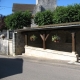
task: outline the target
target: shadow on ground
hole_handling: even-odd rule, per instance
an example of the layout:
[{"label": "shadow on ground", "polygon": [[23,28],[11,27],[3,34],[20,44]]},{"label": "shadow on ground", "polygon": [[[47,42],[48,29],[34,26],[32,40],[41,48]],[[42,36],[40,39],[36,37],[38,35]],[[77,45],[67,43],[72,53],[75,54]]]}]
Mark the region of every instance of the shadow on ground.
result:
[{"label": "shadow on ground", "polygon": [[23,65],[23,59],[19,58],[14,59],[8,58],[0,58],[0,79],[3,78],[14,75],[22,73]]}]

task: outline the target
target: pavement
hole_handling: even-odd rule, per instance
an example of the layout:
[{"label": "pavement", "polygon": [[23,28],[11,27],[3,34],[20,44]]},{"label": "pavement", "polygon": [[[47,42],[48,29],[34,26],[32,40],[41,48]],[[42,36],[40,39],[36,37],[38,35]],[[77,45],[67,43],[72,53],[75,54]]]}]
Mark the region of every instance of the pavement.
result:
[{"label": "pavement", "polygon": [[27,61],[36,62],[42,63],[55,64],[59,64],[57,63],[62,64],[69,64],[76,65],[80,65],[80,61],[78,62],[74,61],[76,62],[73,61],[61,60],[54,59],[42,58],[35,57],[31,56],[19,55],[12,56],[10,55],[0,55],[0,59],[1,57],[6,58],[10,58],[14,59],[17,58],[21,58],[25,60],[26,58]]},{"label": "pavement", "polygon": [[[62,60],[52,60],[52,59],[36,58],[36,57],[20,56],[19,54],[18,56],[14,56],[14,57],[13,56],[0,55],[0,63],[1,65],[0,65],[0,80],[50,80],[50,79],[53,79],[53,80],[66,80],[66,78],[68,78],[67,80],[75,80],[76,79],[76,80],[80,80],[79,73],[80,73],[80,66],[79,66],[79,63],[78,64],[74,64],[74,63],[69,63],[69,61],[62,61]],[[61,77],[59,79],[56,78]],[[64,73],[64,70],[65,70],[65,73]],[[68,75],[68,77],[66,75]],[[70,77],[69,79],[68,77]],[[76,74],[76,77],[75,77]],[[60,76],[61,75],[61,76]],[[64,76],[63,75],[64,75]],[[61,78],[61,79],[60,79]]]}]

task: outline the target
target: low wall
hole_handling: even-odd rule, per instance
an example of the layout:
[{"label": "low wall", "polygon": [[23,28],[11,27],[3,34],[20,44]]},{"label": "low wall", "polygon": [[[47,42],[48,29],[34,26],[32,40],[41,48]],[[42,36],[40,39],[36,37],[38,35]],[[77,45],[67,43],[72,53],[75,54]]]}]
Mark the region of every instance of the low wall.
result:
[{"label": "low wall", "polygon": [[13,55],[12,43],[12,40],[9,40],[8,43],[9,47],[8,45],[9,50],[8,48],[9,51],[8,52],[9,55]]},{"label": "low wall", "polygon": [[19,32],[15,33],[17,32],[13,33],[13,38],[12,42],[13,46],[12,44],[13,50],[14,55],[22,55],[23,52],[24,54],[25,49],[24,51],[25,41],[25,35],[22,33],[17,33]]},{"label": "low wall", "polygon": [[4,39],[5,40],[1,39],[0,40],[0,54],[9,55],[13,55],[12,42],[12,40],[8,40]]},{"label": "low wall", "polygon": [[45,50],[41,48],[32,47],[28,46],[25,46],[25,53],[24,54],[28,56],[31,56],[43,58],[54,59],[63,60],[72,61],[76,61],[76,55],[69,52],[59,51],[47,49]]},{"label": "low wall", "polygon": [[0,54],[4,54],[8,55],[8,40],[4,39],[5,40],[1,39],[0,40]]}]

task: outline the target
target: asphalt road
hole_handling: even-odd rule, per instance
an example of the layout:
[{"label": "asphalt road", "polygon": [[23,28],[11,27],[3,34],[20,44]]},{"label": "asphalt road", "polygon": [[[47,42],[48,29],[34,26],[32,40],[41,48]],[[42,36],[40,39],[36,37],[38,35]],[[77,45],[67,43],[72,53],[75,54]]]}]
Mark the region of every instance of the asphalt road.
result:
[{"label": "asphalt road", "polygon": [[52,61],[46,60],[35,59],[27,58],[20,58],[22,57],[18,58],[17,57],[15,58],[11,58],[1,57],[0,55],[0,80],[80,80],[80,67],[79,65],[69,64],[66,62],[61,62],[53,60]]}]

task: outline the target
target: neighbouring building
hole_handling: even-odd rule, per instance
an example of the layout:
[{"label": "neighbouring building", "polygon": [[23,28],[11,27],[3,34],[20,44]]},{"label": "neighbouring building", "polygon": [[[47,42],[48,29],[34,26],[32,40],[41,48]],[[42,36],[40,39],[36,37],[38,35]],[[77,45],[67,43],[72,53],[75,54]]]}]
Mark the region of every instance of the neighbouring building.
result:
[{"label": "neighbouring building", "polygon": [[[20,11],[24,11],[28,10],[33,14],[31,15],[35,15],[37,12],[46,11],[44,10],[49,10],[53,11],[57,6],[56,0],[36,0],[36,4],[24,4],[14,3],[13,6],[12,10],[13,12]],[[34,27],[39,26],[34,23],[34,19],[32,19],[32,22],[31,27]]]},{"label": "neighbouring building", "polygon": [[19,11],[23,11],[30,10],[28,11],[33,12],[33,10],[36,5],[34,4],[25,4],[13,3],[13,6],[12,11],[14,12]]},{"label": "neighbouring building", "polygon": [[49,10],[53,11],[57,6],[56,1],[57,0],[36,0],[36,5],[33,11],[33,15],[34,14],[40,11]]},{"label": "neighbouring building", "polygon": [[13,6],[12,10],[13,12],[20,11],[24,11],[28,10],[34,14],[38,12],[39,11],[49,10],[53,11],[56,7],[57,6],[56,1],[56,0],[36,0],[36,4],[24,4],[14,3]]}]

